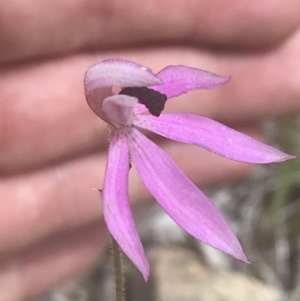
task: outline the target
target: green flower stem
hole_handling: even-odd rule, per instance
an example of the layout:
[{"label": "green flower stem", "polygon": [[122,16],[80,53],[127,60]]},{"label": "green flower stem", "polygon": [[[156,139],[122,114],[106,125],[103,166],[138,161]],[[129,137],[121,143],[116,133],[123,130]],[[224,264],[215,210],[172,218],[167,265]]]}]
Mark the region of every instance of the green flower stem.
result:
[{"label": "green flower stem", "polygon": [[122,253],[120,248],[118,244],[113,237],[111,237],[112,255],[114,267],[115,277],[115,283],[116,301],[124,301],[124,295],[125,285],[123,269]]}]

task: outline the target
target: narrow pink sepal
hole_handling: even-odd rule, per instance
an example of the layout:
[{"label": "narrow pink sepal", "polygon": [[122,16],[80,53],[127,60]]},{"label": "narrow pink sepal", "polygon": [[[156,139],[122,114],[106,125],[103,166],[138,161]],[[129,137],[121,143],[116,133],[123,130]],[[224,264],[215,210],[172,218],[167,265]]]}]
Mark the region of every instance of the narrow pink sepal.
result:
[{"label": "narrow pink sepal", "polygon": [[180,65],[173,66],[171,65],[161,70],[156,76],[162,80],[163,84],[159,86],[152,86],[151,88],[164,94],[167,95],[167,98],[175,97],[193,90],[206,89],[212,89],[222,85],[228,82],[229,77],[222,77],[213,73],[199,69]]},{"label": "narrow pink sepal", "polygon": [[213,204],[209,200],[183,173],[168,155],[154,143],[137,130],[133,128],[130,135],[128,135],[129,145],[129,149],[132,159],[143,182],[150,192],[169,215],[184,229],[193,236],[207,244],[224,252],[231,255],[236,258],[245,262],[249,262],[245,255],[239,242],[234,233]]},{"label": "narrow pink sepal", "polygon": [[111,234],[124,252],[142,273],[146,282],[148,278],[150,270],[149,264],[147,259],[134,222],[129,202],[128,186],[129,164],[129,155],[126,134],[121,131],[115,131],[111,138],[105,175],[103,190],[103,205],[104,219]]},{"label": "narrow pink sepal", "polygon": [[294,158],[295,157],[287,154],[275,148],[260,142],[246,135],[211,119],[201,116],[189,114],[162,114],[159,118],[147,115],[139,115],[135,116],[134,125],[154,132],[170,139],[185,143],[197,145],[203,147],[212,152],[230,159],[242,162],[263,164],[266,163],[279,162]]}]

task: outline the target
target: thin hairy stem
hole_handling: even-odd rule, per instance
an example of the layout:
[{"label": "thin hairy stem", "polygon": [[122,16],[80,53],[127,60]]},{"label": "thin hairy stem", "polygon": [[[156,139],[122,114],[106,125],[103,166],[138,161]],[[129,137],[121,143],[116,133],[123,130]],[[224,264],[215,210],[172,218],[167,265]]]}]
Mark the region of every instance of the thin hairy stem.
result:
[{"label": "thin hairy stem", "polygon": [[123,272],[122,252],[118,244],[112,236],[111,242],[112,248],[112,255],[114,267],[115,277],[115,283],[116,301],[124,301],[124,296],[125,284]]}]

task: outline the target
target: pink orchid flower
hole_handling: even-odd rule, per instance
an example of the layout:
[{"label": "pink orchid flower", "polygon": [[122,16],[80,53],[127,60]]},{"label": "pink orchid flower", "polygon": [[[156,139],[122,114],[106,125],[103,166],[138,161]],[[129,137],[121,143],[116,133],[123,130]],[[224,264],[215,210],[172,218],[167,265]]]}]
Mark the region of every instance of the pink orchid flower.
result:
[{"label": "pink orchid flower", "polygon": [[[251,163],[267,163],[284,161],[293,157],[206,117],[189,114],[161,114],[166,100],[175,97],[192,90],[205,89],[211,89],[225,84],[229,79],[205,71],[180,65],[166,67],[156,75],[149,69],[132,62],[118,59],[109,59],[93,66],[87,71],[85,78],[85,89],[87,101],[92,110],[100,117],[111,125],[113,129],[111,136],[103,189],[103,206],[104,218],[111,234],[125,253],[141,272],[146,281],[149,275],[149,264],[137,231],[130,206],[128,188],[128,179],[131,160],[135,166],[144,184],[152,195],[168,214],[184,229],[190,234],[201,241],[234,257],[245,262],[249,262],[245,255],[237,238],[229,226],[213,204],[184,174],[175,163],[165,152],[137,129],[146,129],[170,139],[185,143],[198,145],[210,151],[233,160]],[[152,115],[141,115],[147,108]],[[117,95],[116,87],[120,88]]]}]

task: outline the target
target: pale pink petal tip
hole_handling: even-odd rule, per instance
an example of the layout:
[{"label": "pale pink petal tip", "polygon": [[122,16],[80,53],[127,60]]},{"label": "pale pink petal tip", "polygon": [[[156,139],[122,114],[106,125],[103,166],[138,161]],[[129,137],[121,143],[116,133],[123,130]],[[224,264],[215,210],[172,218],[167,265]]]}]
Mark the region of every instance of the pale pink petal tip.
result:
[{"label": "pale pink petal tip", "polygon": [[189,67],[181,65],[175,66],[169,66],[161,70],[157,75],[163,82],[163,85],[151,87],[154,89],[164,94],[169,98],[174,97],[193,90],[206,89],[212,89],[222,85],[228,82],[230,78],[228,77],[223,77],[213,73],[199,69]]},{"label": "pale pink petal tip", "polygon": [[241,259],[237,258],[238,259],[242,261],[247,264],[251,264],[251,261],[247,258],[245,254],[244,255]]},{"label": "pale pink petal tip", "polygon": [[131,87],[148,86],[157,85],[161,84],[161,80],[148,68],[130,61],[118,59],[110,59],[94,65],[88,69],[86,73],[84,82],[85,86],[86,94],[92,90],[105,87],[110,87],[114,86],[121,87]]}]

